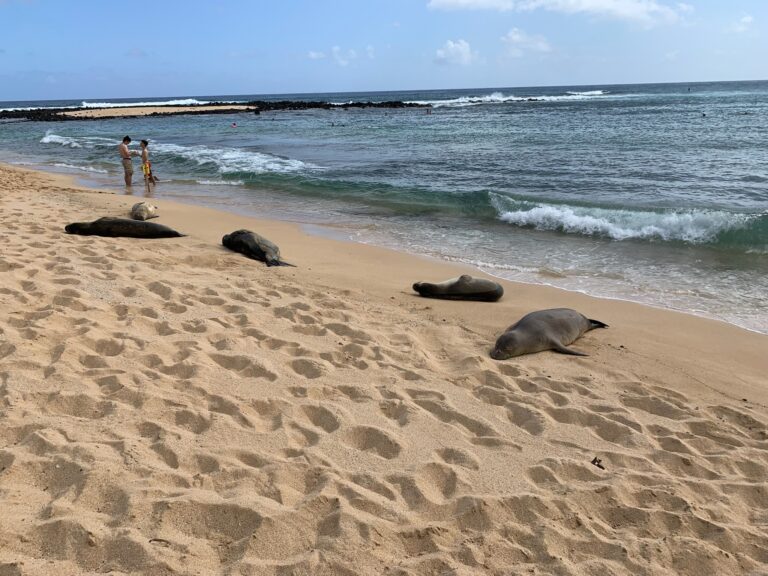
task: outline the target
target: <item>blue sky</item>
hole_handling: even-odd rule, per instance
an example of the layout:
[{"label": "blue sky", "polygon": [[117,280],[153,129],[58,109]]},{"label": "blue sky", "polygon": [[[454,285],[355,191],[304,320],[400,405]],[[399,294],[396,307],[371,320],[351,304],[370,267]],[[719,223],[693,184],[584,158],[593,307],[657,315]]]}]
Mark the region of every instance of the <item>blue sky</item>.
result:
[{"label": "blue sky", "polygon": [[757,79],[768,79],[768,1],[764,0],[357,0],[209,0],[113,2],[105,0],[0,0],[0,100],[243,94],[558,85]]}]

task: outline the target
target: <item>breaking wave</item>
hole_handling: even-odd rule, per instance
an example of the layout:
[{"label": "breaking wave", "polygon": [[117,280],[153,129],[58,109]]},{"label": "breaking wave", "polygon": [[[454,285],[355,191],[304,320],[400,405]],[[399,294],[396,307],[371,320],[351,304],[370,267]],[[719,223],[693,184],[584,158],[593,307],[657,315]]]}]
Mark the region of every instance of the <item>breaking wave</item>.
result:
[{"label": "breaking wave", "polygon": [[155,153],[172,155],[180,159],[193,162],[200,166],[213,165],[219,174],[227,174],[248,173],[253,174],[276,173],[294,173],[314,167],[295,159],[285,158],[257,152],[234,148],[216,148],[199,145],[195,146],[184,146],[173,144],[155,143],[152,148]]},{"label": "breaking wave", "polygon": [[88,166],[80,166],[63,163],[54,163],[53,166],[62,168],[78,170],[91,173],[108,174],[107,170],[92,167]]},{"label": "breaking wave", "polygon": [[[181,106],[188,105],[203,105],[210,104],[214,101],[203,101],[191,98],[186,99],[164,100],[153,101],[133,102],[92,102],[82,101],[81,106],[85,108],[103,108],[126,107],[168,106],[171,105]],[[226,103],[235,103],[233,101]]]},{"label": "breaking wave", "polygon": [[442,107],[461,107],[474,106],[488,104],[503,104],[513,102],[539,101],[544,102],[573,101],[592,99],[602,97],[619,97],[610,94],[612,93],[602,90],[593,90],[595,91],[577,92],[567,92],[563,94],[555,95],[534,95],[528,96],[506,95],[501,92],[495,92],[486,95],[470,96],[464,96],[452,99],[432,100],[419,100],[407,102],[412,104],[430,105],[435,108]]},{"label": "breaking wave", "polygon": [[711,209],[659,210],[633,210],[559,204],[551,204],[517,200],[491,193],[490,199],[499,220],[517,226],[541,230],[602,237],[620,241],[632,239],[674,241],[696,244],[716,244],[753,249],[768,246],[768,213],[742,213]]}]

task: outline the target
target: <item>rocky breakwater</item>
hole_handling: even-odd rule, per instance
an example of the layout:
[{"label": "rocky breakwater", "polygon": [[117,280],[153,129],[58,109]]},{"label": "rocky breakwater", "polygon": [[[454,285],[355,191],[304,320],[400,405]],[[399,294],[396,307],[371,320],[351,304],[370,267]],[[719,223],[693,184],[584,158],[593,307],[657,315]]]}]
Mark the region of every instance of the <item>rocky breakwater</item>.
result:
[{"label": "rocky breakwater", "polygon": [[[260,100],[236,104],[238,108],[233,108],[233,104],[217,102],[204,105],[176,105],[166,107],[161,105],[154,106],[150,116],[213,114],[224,114],[248,112],[252,111],[257,114],[274,111],[296,111],[316,109],[325,109],[380,108],[391,109],[414,108],[431,108],[430,105],[411,103],[399,101],[334,103],[319,101],[264,101]],[[99,119],[99,114],[87,115],[73,114],[80,111],[94,112],[102,109],[90,107],[82,108],[45,108],[25,110],[14,110],[0,111],[0,121],[26,120],[31,121],[61,121]],[[127,112],[136,108],[127,105],[125,116],[135,115]],[[112,112],[122,108],[110,108]],[[119,113],[110,117],[120,117]]]}]

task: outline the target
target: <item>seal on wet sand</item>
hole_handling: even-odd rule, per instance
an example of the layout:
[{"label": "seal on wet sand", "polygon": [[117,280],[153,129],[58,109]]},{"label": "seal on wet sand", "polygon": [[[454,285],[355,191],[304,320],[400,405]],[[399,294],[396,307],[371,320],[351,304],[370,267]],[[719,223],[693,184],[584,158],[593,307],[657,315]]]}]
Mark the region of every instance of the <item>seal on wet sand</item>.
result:
[{"label": "seal on wet sand", "polygon": [[474,278],[468,274],[439,283],[416,282],[412,289],[424,297],[455,300],[480,301],[494,302],[500,299],[504,292],[503,287],[499,284],[490,280],[479,278]]},{"label": "seal on wet sand", "polygon": [[295,266],[281,260],[278,246],[267,239],[249,230],[239,230],[226,235],[222,239],[222,244],[227,248],[236,252],[243,254],[248,257],[265,263],[269,266]]},{"label": "seal on wet sand", "polygon": [[157,206],[151,205],[145,202],[140,202],[132,206],[130,215],[132,219],[137,220],[144,221],[149,219],[158,217],[157,212]]},{"label": "seal on wet sand", "polygon": [[68,224],[65,228],[66,233],[90,236],[144,238],[150,239],[180,237],[185,236],[166,226],[160,224],[123,218],[104,217],[92,222],[83,222]]},{"label": "seal on wet sand", "polygon": [[559,308],[532,312],[528,314],[511,326],[498,338],[490,355],[493,359],[502,360],[517,356],[548,350],[552,350],[565,354],[586,356],[588,355],[566,347],[588,331],[597,328],[604,328],[608,325],[598,320],[589,319],[574,310],[565,308]]}]

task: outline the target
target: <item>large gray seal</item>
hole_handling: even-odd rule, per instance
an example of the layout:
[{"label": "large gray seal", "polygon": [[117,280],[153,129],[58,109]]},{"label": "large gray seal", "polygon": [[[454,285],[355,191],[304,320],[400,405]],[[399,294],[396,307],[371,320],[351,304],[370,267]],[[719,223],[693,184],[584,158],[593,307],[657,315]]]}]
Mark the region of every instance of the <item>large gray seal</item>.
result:
[{"label": "large gray seal", "polygon": [[587,318],[575,310],[564,308],[558,308],[533,312],[528,314],[511,326],[498,338],[490,355],[493,359],[502,360],[521,355],[548,350],[553,350],[561,353],[581,356],[585,354],[566,347],[572,343],[588,331],[597,328],[604,328],[608,325],[597,320]]},{"label": "large gray seal", "polygon": [[90,236],[144,238],[148,239],[180,237],[184,235],[166,226],[155,223],[122,218],[103,217],[92,222],[71,223],[65,226],[65,231],[70,234],[74,234]]},{"label": "large gray seal", "polygon": [[455,300],[480,301],[494,302],[500,299],[504,292],[503,287],[497,283],[487,279],[475,278],[469,275],[464,275],[439,283],[418,282],[413,285],[413,289],[424,297]]},{"label": "large gray seal", "polygon": [[281,260],[280,254],[278,246],[267,239],[249,230],[239,230],[226,235],[222,239],[222,244],[229,249],[242,254],[248,257],[265,263],[269,266],[295,266]]},{"label": "large gray seal", "polygon": [[158,217],[157,212],[157,206],[151,205],[146,202],[139,202],[132,206],[130,215],[132,219],[137,220],[144,221],[149,219]]}]

